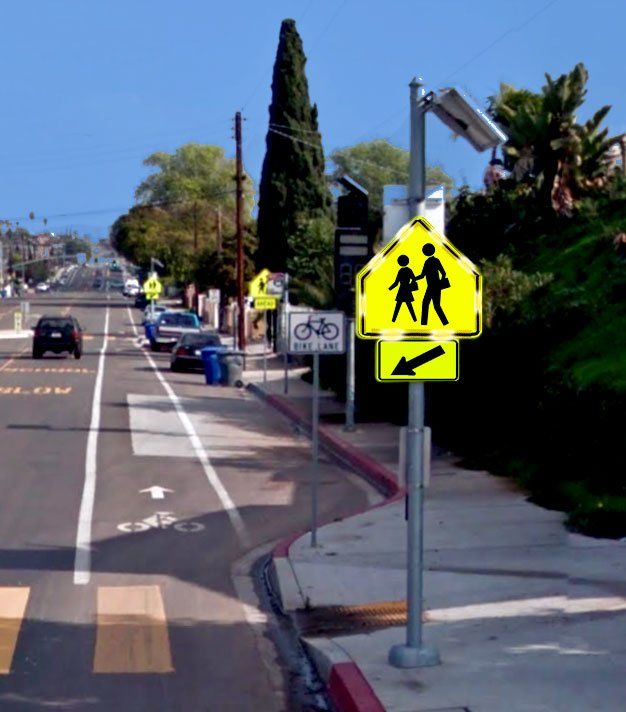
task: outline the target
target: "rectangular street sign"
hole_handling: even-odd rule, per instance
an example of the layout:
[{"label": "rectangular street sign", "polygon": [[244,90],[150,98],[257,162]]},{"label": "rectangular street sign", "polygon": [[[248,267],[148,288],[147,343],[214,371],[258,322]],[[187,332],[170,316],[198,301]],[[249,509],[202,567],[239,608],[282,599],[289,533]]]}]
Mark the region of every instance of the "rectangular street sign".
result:
[{"label": "rectangular street sign", "polygon": [[294,354],[339,354],[345,352],[345,316],[343,312],[335,311],[326,311],[304,312],[293,311],[288,314],[289,319],[288,328],[289,337],[288,352]]},{"label": "rectangular street sign", "polygon": [[254,310],[276,310],[277,306],[277,297],[256,297],[254,300]]},{"label": "rectangular street sign", "polygon": [[413,340],[409,341],[378,341],[376,353],[376,377],[378,381],[453,381],[459,379],[459,354],[458,341],[450,341]]}]

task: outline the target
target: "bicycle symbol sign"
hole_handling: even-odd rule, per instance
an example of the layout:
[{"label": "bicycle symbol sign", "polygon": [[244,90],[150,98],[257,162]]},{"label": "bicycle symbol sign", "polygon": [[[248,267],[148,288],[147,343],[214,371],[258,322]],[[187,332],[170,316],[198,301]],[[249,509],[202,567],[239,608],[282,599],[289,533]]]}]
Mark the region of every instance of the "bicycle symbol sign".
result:
[{"label": "bicycle symbol sign", "polygon": [[345,340],[344,313],[336,311],[320,311],[316,312],[289,312],[289,353],[311,353],[336,354],[345,352]]}]

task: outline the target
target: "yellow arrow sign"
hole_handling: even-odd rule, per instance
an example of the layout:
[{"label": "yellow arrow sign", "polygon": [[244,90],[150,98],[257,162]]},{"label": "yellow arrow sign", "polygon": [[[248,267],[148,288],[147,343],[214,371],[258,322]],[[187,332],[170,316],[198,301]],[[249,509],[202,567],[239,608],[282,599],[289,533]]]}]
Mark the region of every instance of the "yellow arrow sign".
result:
[{"label": "yellow arrow sign", "polygon": [[440,342],[426,340],[422,341],[378,341],[376,355],[376,378],[380,381],[428,381],[459,380],[459,354],[458,341],[446,341]]},{"label": "yellow arrow sign", "polygon": [[404,226],[390,242],[357,274],[357,335],[362,338],[405,339],[427,337],[442,339],[478,337],[482,328],[482,280],[477,268],[424,218],[419,217]]}]

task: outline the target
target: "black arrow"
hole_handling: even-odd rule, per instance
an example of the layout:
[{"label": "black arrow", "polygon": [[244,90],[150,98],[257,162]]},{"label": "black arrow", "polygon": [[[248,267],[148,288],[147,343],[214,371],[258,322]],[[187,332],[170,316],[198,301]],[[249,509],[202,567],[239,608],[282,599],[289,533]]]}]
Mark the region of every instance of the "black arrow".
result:
[{"label": "black arrow", "polygon": [[429,362],[445,354],[445,352],[442,346],[438,345],[421,354],[410,360],[408,360],[403,356],[396,366],[391,375],[404,376],[413,376],[416,368]]}]

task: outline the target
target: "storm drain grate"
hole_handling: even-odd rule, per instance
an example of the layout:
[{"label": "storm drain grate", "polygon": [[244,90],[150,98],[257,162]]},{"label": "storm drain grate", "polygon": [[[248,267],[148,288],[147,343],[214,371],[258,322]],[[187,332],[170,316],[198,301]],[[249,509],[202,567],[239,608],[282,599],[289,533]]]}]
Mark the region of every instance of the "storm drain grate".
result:
[{"label": "storm drain grate", "polygon": [[297,609],[296,614],[296,621],[301,634],[310,636],[348,634],[361,632],[365,630],[404,625],[407,619],[406,601],[392,601],[348,606],[330,606],[307,609]]}]

